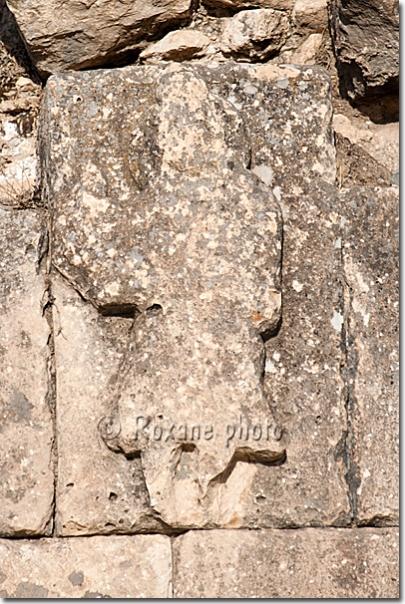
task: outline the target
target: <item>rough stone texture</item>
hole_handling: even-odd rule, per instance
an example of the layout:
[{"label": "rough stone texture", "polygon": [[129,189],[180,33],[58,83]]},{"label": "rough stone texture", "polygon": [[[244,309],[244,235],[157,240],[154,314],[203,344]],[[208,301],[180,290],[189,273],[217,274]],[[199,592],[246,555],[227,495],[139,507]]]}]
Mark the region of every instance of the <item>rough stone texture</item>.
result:
[{"label": "rough stone texture", "polygon": [[351,513],[345,479],[346,472],[344,455],[347,424],[340,367],[342,360],[343,291],[341,273],[341,265],[339,200],[333,187],[314,183],[305,188],[294,184],[294,174],[285,184],[289,192],[281,195],[284,223],[282,283],[283,299],[282,323],[278,334],[266,343],[265,385],[277,423],[283,427],[287,453],[286,462],[268,473],[258,466],[245,501],[243,521],[236,520],[235,526],[283,527],[333,525],[345,525],[350,521]]},{"label": "rough stone texture", "polygon": [[0,452],[0,532],[1,536],[36,535],[45,534],[52,515],[53,505],[53,483],[52,450],[53,432],[52,419],[49,405],[48,342],[49,328],[41,306],[46,298],[44,278],[38,271],[38,262],[43,250],[45,225],[35,212],[6,210],[0,209],[0,230],[1,252],[0,275]]},{"label": "rough stone texture", "polygon": [[56,531],[58,535],[106,534],[113,532],[130,533],[147,528],[152,529],[158,526],[148,514],[149,500],[144,481],[140,459],[128,459],[109,450],[101,439],[97,427],[100,418],[109,411],[105,394],[109,381],[114,379],[122,361],[131,320],[100,316],[92,306],[84,303],[73,289],[68,287],[58,275],[53,275],[55,345],[56,349],[57,395],[58,463],[58,478],[56,494]]},{"label": "rough stone texture", "polygon": [[8,0],[7,4],[15,16],[28,48],[30,54],[37,68],[42,75],[73,69],[82,69],[106,64],[127,57],[129,53],[140,49],[140,40],[149,38],[160,30],[179,23],[191,15],[192,0],[111,0],[101,3],[90,0],[81,1],[77,0],[40,0]]},{"label": "rough stone texture", "polygon": [[294,23],[299,30],[307,30],[320,33],[326,28],[328,27],[328,21],[327,4],[326,0],[296,0],[293,11],[293,17]]},{"label": "rough stone texture", "polygon": [[141,61],[158,62],[163,60],[168,61],[184,61],[199,57],[207,53],[211,40],[204,34],[198,31],[185,29],[167,34],[163,39],[156,43],[151,45],[140,54]]},{"label": "rough stone texture", "polygon": [[283,12],[270,9],[255,9],[257,10],[242,11],[226,21],[220,42],[221,50],[225,55],[229,55],[244,60],[261,60],[268,59],[278,51],[286,40],[289,32],[289,23],[287,18]]},{"label": "rough stone texture", "polygon": [[399,532],[394,529],[305,529],[292,531],[280,530],[254,531],[217,531],[199,532],[191,531],[175,540],[173,555],[173,594],[175,598],[381,598],[399,598]]},{"label": "rough stone texture", "polygon": [[375,124],[368,120],[350,120],[348,117],[341,114],[335,114],[333,120],[333,125],[335,132],[349,139],[352,144],[360,146],[364,150],[379,164],[387,169],[391,176],[399,171],[399,123]]},{"label": "rough stone texture", "polygon": [[349,396],[353,427],[354,460],[357,470],[357,511],[359,524],[398,525],[399,515],[399,344],[398,324],[399,320],[398,298],[399,294],[399,224],[398,189],[359,188],[341,191],[342,211],[342,235],[344,270],[348,291],[348,304],[347,331]]},{"label": "rough stone texture", "polygon": [[[322,173],[333,175],[330,135],[330,106],[328,81],[322,70],[228,65],[210,67],[172,65],[167,68],[148,67],[53,77],[49,82],[42,115],[41,152],[48,199],[54,211],[53,265],[89,303],[86,331],[92,352],[82,354],[83,378],[74,381],[67,374],[63,408],[81,407],[85,387],[87,406],[101,413],[90,421],[100,421],[109,407],[109,414],[98,427],[108,446],[122,459],[141,455],[151,504],[163,521],[174,526],[231,525],[242,521],[245,496],[258,463],[282,462],[285,449],[279,428],[273,421],[263,389],[264,348],[260,333],[267,339],[277,327],[280,319],[279,266],[281,247],[279,210],[269,187],[275,170],[280,178],[287,172],[290,155],[302,136],[308,145],[297,165],[294,182]],[[119,350],[125,362],[104,372],[106,387],[100,402],[98,377],[87,378],[96,363],[100,314],[114,316],[117,324],[125,325],[113,344],[101,343],[107,364],[111,350]],[[60,415],[59,430],[66,433],[65,467],[76,446],[69,423],[72,415]],[[63,359],[73,354],[57,336],[56,357],[66,373]],[[76,330],[72,301],[66,303],[67,333]],[[333,519],[344,507],[338,485],[333,505]],[[317,103],[298,117],[301,104],[308,105],[308,95],[316,95]],[[289,104],[275,114],[274,107],[282,96]],[[81,443],[87,442],[86,431],[79,426]],[[74,513],[89,518],[87,508]],[[88,428],[96,439],[96,423]],[[280,146],[282,132],[287,142]],[[69,364],[71,377],[76,365]],[[103,375],[103,363],[97,373]]]},{"label": "rough stone texture", "polygon": [[36,117],[39,109],[41,89],[39,79],[31,65],[13,17],[6,5],[4,0],[0,0],[0,200],[3,205],[18,207],[30,205],[30,200],[34,191],[37,164],[35,151],[36,143]]},{"label": "rough stone texture", "polygon": [[315,57],[321,46],[323,37],[322,33],[315,33],[308,36],[304,41],[296,50],[292,55],[290,61],[292,64],[307,65],[312,65],[316,63]]},{"label": "rough stone texture", "polygon": [[157,535],[139,535],[124,537],[106,537],[98,536],[90,538],[23,540],[0,540],[0,597],[5,598],[164,598],[171,597],[171,550],[169,537]]},{"label": "rough stone texture", "polygon": [[355,100],[380,94],[398,94],[399,78],[399,12],[397,0],[333,0],[329,5],[333,44],[341,76],[341,85],[350,98]]}]

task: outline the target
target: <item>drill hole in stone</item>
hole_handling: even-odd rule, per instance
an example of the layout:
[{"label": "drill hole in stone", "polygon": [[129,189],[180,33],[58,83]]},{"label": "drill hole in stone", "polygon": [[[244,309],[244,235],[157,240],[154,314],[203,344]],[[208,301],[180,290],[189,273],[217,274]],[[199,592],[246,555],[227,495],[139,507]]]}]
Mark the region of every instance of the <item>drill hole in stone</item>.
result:
[{"label": "drill hole in stone", "polygon": [[153,305],[147,308],[146,311],[147,316],[155,316],[159,315],[162,311],[163,310],[161,305],[159,304],[153,304]]},{"label": "drill hole in stone", "polygon": [[134,319],[136,315],[140,313],[139,309],[135,305],[127,303],[121,304],[109,304],[98,307],[98,313],[105,317],[112,317],[127,318]]}]

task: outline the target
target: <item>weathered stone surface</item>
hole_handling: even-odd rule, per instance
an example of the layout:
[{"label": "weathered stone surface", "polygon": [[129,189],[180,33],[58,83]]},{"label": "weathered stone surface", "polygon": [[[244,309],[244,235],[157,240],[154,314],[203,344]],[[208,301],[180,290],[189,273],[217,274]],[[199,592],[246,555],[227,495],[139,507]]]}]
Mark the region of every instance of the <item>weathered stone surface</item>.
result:
[{"label": "weathered stone surface", "polygon": [[398,94],[399,78],[399,6],[397,0],[334,0],[329,5],[333,44],[341,76],[341,84],[350,98],[355,100],[379,94]]},{"label": "weathered stone surface", "polygon": [[[278,426],[273,421],[263,389],[264,349],[261,334],[267,339],[276,329],[280,319],[279,262],[281,249],[279,209],[269,188],[275,170],[280,179],[287,172],[290,153],[300,137],[316,143],[305,151],[307,163],[297,161],[294,183],[320,172],[331,173],[329,87],[323,71],[277,67],[174,65],[164,68],[149,67],[63,76],[50,79],[42,113],[41,151],[48,198],[54,210],[53,265],[89,303],[85,340],[96,350],[80,355],[84,376],[96,363],[97,351],[105,349],[106,364],[99,363],[98,375],[106,375],[102,387],[97,378],[79,378],[66,390],[64,407],[81,406],[84,387],[88,407],[101,409],[98,417],[91,417],[94,441],[98,420],[107,415],[99,427],[108,447],[129,458],[141,455],[151,506],[171,526],[212,526],[238,522],[256,465],[245,462],[267,463],[282,461],[285,449]],[[116,316],[116,345],[97,337],[100,315]],[[296,120],[301,102],[307,104],[308,94],[316,94],[319,104]],[[108,358],[115,346],[125,360],[118,369]],[[75,358],[71,351],[59,352],[67,344],[56,338],[56,356]],[[70,431],[65,465],[76,448]],[[280,149],[277,135],[279,131],[292,135]],[[280,96],[289,99],[289,106],[274,112]],[[67,419],[60,415],[59,429],[66,432]],[[268,142],[270,127],[277,158]],[[82,499],[80,515],[90,517]],[[64,314],[74,316],[69,299]],[[77,329],[71,318],[69,332]],[[70,362],[70,377],[76,366]],[[261,100],[252,104],[252,95]]]},{"label": "weathered stone surface", "polygon": [[308,65],[315,64],[315,57],[321,46],[323,37],[322,33],[313,33],[315,34],[310,34],[291,56],[290,60],[292,64],[304,65]]},{"label": "weathered stone surface", "polygon": [[348,117],[341,114],[335,114],[333,120],[333,125],[335,132],[349,139],[352,144],[360,146],[364,150],[377,162],[383,166],[389,171],[391,175],[399,171],[399,123],[395,122],[384,124],[375,124],[368,120],[354,119],[350,120]]},{"label": "weathered stone surface", "polygon": [[7,4],[15,17],[26,42],[30,54],[37,68],[43,75],[73,69],[81,69],[109,64],[121,59],[140,48],[139,44],[141,40],[149,38],[159,30],[180,22],[191,15],[192,0],[110,0],[101,4],[97,2],[74,0],[65,1],[51,0],[8,0]]},{"label": "weathered stone surface", "polygon": [[321,33],[328,25],[327,0],[296,0],[293,11],[293,18],[295,26],[299,29],[312,31],[314,32]]},{"label": "weathered stone surface", "polygon": [[55,345],[56,349],[58,454],[58,478],[56,494],[56,531],[58,535],[107,534],[113,532],[129,533],[158,526],[149,513],[149,497],[145,486],[140,459],[128,459],[109,450],[102,440],[97,429],[97,425],[101,417],[109,414],[108,398],[105,393],[110,380],[114,380],[122,362],[131,321],[112,317],[104,317],[97,313],[92,306],[84,303],[73,289],[68,287],[58,275],[53,275]]},{"label": "weathered stone surface", "polygon": [[249,531],[244,530],[195,532],[191,531],[175,540],[173,548],[173,594],[175,598],[377,598],[399,598],[399,532],[394,529],[365,529],[309,529],[290,531],[283,530]]},{"label": "weathered stone surface", "polygon": [[342,238],[345,279],[348,287],[348,304],[347,330],[349,397],[353,426],[354,462],[357,468],[357,507],[358,519],[361,524],[398,524],[399,512],[399,336],[398,328],[399,318],[398,298],[399,294],[399,223],[398,190],[393,188],[383,189],[359,188],[342,191]]},{"label": "weathered stone surface", "polygon": [[43,222],[34,211],[13,211],[0,209],[0,232],[1,252],[0,275],[0,417],[0,534],[4,536],[33,535],[45,534],[53,511],[54,479],[52,461],[53,428],[50,407],[50,389],[48,367],[48,348],[49,328],[42,308],[46,288],[42,274],[38,272],[38,263],[43,250],[43,244],[46,230]]},{"label": "weathered stone surface", "polygon": [[157,43],[151,45],[140,54],[141,60],[151,63],[163,60],[168,61],[174,60],[177,61],[184,61],[199,57],[205,54],[211,42],[210,38],[201,32],[190,29],[185,29],[170,33]]},{"label": "weathered stone surface", "polygon": [[345,477],[347,470],[343,460],[347,427],[343,386],[340,370],[342,359],[343,290],[341,272],[341,265],[339,200],[332,186],[311,184],[305,188],[294,185],[292,174],[288,182],[291,192],[280,194],[284,220],[282,281],[283,301],[282,323],[278,334],[266,343],[265,388],[268,394],[272,410],[278,424],[283,427],[287,454],[286,462],[269,472],[258,466],[253,470],[249,491],[245,498],[243,509],[229,518],[228,526],[283,527],[334,525],[346,525],[350,520],[351,514]]},{"label": "weathered stone surface", "polygon": [[105,537],[99,536],[88,538],[25,540],[0,540],[0,558],[1,562],[0,581],[0,594],[2,598],[164,598],[171,597],[171,550],[169,538],[161,535],[140,535],[136,536]]},{"label": "weathered stone surface", "polygon": [[226,21],[220,42],[220,46],[223,53],[244,60],[259,60],[268,59],[279,50],[287,38],[289,31],[289,20],[283,12],[270,9],[257,9],[255,10],[241,11],[233,17]]}]

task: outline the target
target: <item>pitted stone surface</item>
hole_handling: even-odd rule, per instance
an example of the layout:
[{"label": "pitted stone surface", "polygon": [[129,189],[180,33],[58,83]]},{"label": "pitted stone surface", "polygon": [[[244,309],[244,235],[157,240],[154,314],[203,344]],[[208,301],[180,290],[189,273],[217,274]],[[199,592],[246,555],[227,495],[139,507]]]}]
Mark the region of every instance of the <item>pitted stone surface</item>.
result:
[{"label": "pitted stone surface", "polygon": [[62,536],[92,534],[130,533],[145,529],[153,530],[160,526],[150,515],[148,494],[145,485],[140,458],[128,459],[111,451],[106,447],[97,430],[97,423],[101,416],[109,414],[108,398],[104,397],[110,381],[116,379],[125,351],[125,345],[132,322],[115,317],[102,317],[57,275],[53,275],[54,317],[54,333],[56,349],[57,397],[58,467],[55,528],[57,534]]},{"label": "pitted stone surface", "polygon": [[105,598],[166,598],[171,596],[171,550],[169,537],[159,535],[138,535],[136,536],[96,536],[89,538],[22,540],[0,540],[0,594],[2,598],[88,598],[92,599]]},{"label": "pitted stone surface", "polygon": [[298,530],[222,531],[216,530],[203,532],[191,531],[175,540],[173,548],[173,597],[178,598],[388,598],[399,598],[399,533],[397,529],[308,529]]},{"label": "pitted stone surface", "polygon": [[7,0],[7,4],[14,15],[25,40],[30,55],[39,71],[44,75],[75,69],[82,69],[109,64],[126,58],[141,48],[140,44],[143,40],[148,39],[162,29],[182,22],[191,15],[192,0],[109,0],[101,3],[90,0],[22,0]]},{"label": "pitted stone surface", "polygon": [[361,524],[397,525],[399,521],[399,337],[398,329],[399,317],[399,190],[392,187],[387,189],[377,188],[358,188],[342,190],[340,195],[342,206],[342,245],[345,277],[348,289],[347,334],[348,362],[347,382],[353,426],[354,463],[356,468],[357,508],[358,519]]},{"label": "pitted stone surface", "polygon": [[346,479],[347,469],[344,457],[347,428],[346,413],[341,366],[344,360],[343,339],[343,291],[341,257],[339,198],[332,186],[313,183],[310,187],[292,187],[293,193],[281,196],[284,221],[282,282],[283,286],[283,308],[282,323],[278,334],[267,342],[264,385],[277,423],[283,427],[287,453],[286,462],[267,473],[258,465],[242,513],[234,526],[267,527],[328,526],[345,526],[350,522],[351,516]]},{"label": "pitted stone surface", "polygon": [[[290,154],[303,136],[314,144],[303,152],[311,163],[295,167],[294,183],[325,172],[332,176],[331,164],[329,84],[323,70],[274,66],[249,67],[232,65],[207,67],[196,65],[136,68],[50,78],[42,111],[41,152],[47,195],[53,211],[53,265],[99,313],[133,320],[125,342],[124,362],[107,385],[100,408],[100,432],[109,448],[130,458],[140,455],[153,510],[172,526],[208,526],[239,523],[256,464],[282,462],[286,451],[279,427],[274,421],[261,383],[265,362],[263,341],[274,333],[280,321],[281,213],[269,187],[276,172],[279,178],[290,170]],[[308,94],[318,95],[317,105],[299,115],[301,104],[308,105]],[[275,112],[273,103],[280,100],[280,91],[290,105]],[[281,149],[277,136],[280,128],[291,135]],[[80,384],[74,385],[71,396],[79,395]],[[101,419],[106,406],[110,405],[109,415]]]},{"label": "pitted stone surface", "polygon": [[49,352],[48,348],[49,328],[41,306],[46,302],[44,277],[38,270],[38,263],[44,248],[43,244],[46,232],[45,224],[34,211],[13,211],[0,209],[0,230],[1,252],[0,275],[0,407],[0,534],[4,536],[33,535],[46,534],[53,508],[53,484],[54,480],[52,460],[53,427],[49,403],[50,389],[48,368]]}]

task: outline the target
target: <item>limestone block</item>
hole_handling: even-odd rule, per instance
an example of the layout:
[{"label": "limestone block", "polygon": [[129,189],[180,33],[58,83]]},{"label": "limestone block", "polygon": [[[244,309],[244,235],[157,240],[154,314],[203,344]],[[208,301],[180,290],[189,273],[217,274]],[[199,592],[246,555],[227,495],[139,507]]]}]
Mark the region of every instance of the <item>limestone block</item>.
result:
[{"label": "limestone block", "polygon": [[109,414],[105,394],[109,381],[114,380],[125,353],[125,343],[131,322],[113,317],[104,317],[96,312],[92,306],[85,303],[73,289],[68,287],[58,275],[53,275],[53,283],[57,386],[58,477],[56,493],[56,531],[58,535],[106,534],[113,532],[124,533],[138,532],[142,527],[152,529],[158,526],[149,513],[149,500],[139,458],[129,459],[113,452],[106,447],[97,429],[97,424],[102,416]]},{"label": "limestone block", "polygon": [[327,0],[296,0],[293,11],[293,18],[295,26],[299,29],[313,32],[322,33],[328,26]]},{"label": "limestone block", "polygon": [[140,55],[140,59],[149,63],[158,62],[162,60],[169,61],[184,61],[199,57],[205,54],[212,41],[204,33],[191,29],[185,29],[171,32],[158,42],[149,46]]},{"label": "limestone block", "polygon": [[348,95],[352,99],[370,98],[376,95],[398,94],[399,86],[399,6],[397,0],[334,0],[329,4],[332,38],[338,67],[340,71],[342,84]]},{"label": "limestone block", "polygon": [[[245,519],[241,512],[256,466],[282,463],[285,457],[283,435],[272,415],[263,389],[264,341],[275,333],[280,321],[281,212],[270,188],[274,176],[289,186],[290,155],[302,136],[306,144],[293,176],[294,184],[316,174],[332,174],[329,83],[322,70],[232,64],[207,66],[182,64],[65,75],[49,79],[41,116],[40,149],[46,193],[53,211],[53,268],[65,278],[61,332],[57,339],[59,431],[61,435],[57,516],[72,519],[69,530],[89,532],[100,526],[107,507],[100,502],[96,524],[83,496],[61,494],[73,482],[67,477],[74,471],[83,493],[87,467],[71,469],[77,443],[105,439],[104,477],[109,459],[121,459],[121,469],[140,457],[153,515],[173,527],[218,526]],[[105,519],[105,530],[115,530],[129,507],[121,489],[122,508],[113,521]],[[318,105],[298,114],[313,93]],[[287,143],[279,147],[279,132],[288,132]],[[108,338],[102,321],[112,321]],[[283,97],[290,105],[274,110]],[[131,511],[128,517],[139,518],[139,511]],[[75,415],[83,420],[70,427]]]},{"label": "limestone block", "polygon": [[342,190],[342,237],[345,278],[348,286],[348,298],[350,306],[348,313],[348,365],[349,393],[354,435],[354,460],[357,470],[356,476],[358,516],[360,524],[398,524],[399,514],[399,308],[399,206],[398,189],[392,188],[363,188]]},{"label": "limestone block", "polygon": [[87,538],[24,540],[0,540],[0,557],[1,563],[0,582],[0,597],[5,598],[95,598],[166,598],[171,596],[171,551],[169,538],[161,535],[140,535],[136,536],[96,536]]},{"label": "limestone block", "polygon": [[52,459],[53,429],[50,406],[51,400],[50,377],[48,369],[49,353],[47,344],[50,332],[42,307],[46,299],[44,277],[38,270],[38,262],[43,253],[46,236],[45,224],[35,211],[14,211],[0,209],[0,238],[1,252],[0,275],[0,403],[0,534],[4,536],[43,535],[48,529],[53,510],[54,482]]},{"label": "limestone block", "polygon": [[241,511],[229,516],[228,526],[274,527],[317,526],[327,525],[346,526],[352,514],[349,503],[346,479],[345,453],[347,428],[343,383],[340,371],[343,360],[343,290],[341,265],[339,199],[333,186],[312,184],[305,188],[292,185],[289,193],[281,194],[284,223],[282,288],[283,296],[282,322],[278,334],[266,342],[266,358],[264,384],[276,422],[283,427],[287,454],[286,462],[267,473],[257,466]]},{"label": "limestone block", "polygon": [[239,57],[243,60],[261,60],[269,58],[279,50],[288,37],[289,29],[289,21],[285,14],[281,11],[276,11],[272,9],[258,9],[254,10],[242,11],[226,21],[222,34],[220,43],[221,51],[225,54],[231,55],[235,58]]},{"label": "limestone block", "polygon": [[14,15],[25,40],[29,52],[37,68],[42,75],[73,69],[81,69],[109,64],[139,49],[139,42],[149,38],[160,29],[175,25],[191,15],[192,0],[111,0],[102,3],[91,0],[62,0],[22,0],[8,0],[7,4]]},{"label": "limestone block", "polygon": [[399,598],[399,532],[395,529],[308,529],[300,530],[221,531],[217,530],[202,532],[191,531],[175,539],[173,547],[173,597],[178,598],[374,598]]}]

